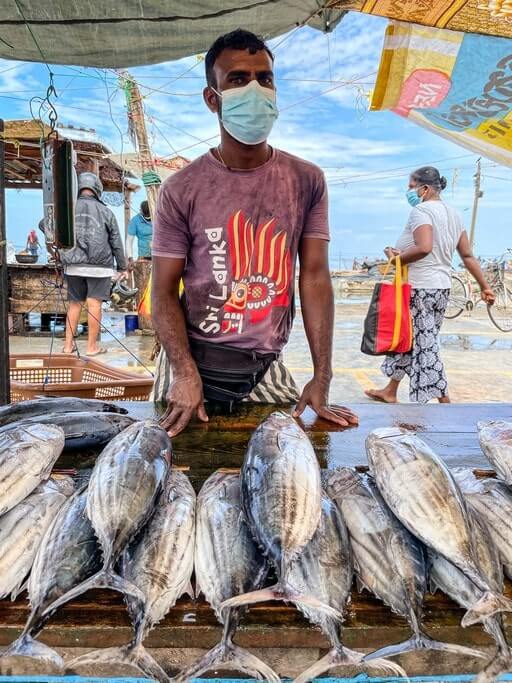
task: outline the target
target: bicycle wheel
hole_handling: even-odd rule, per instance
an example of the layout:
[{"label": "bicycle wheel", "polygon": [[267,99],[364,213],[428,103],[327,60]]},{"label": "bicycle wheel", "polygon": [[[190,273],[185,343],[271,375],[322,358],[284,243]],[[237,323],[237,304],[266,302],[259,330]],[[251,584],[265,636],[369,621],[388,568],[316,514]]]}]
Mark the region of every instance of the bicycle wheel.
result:
[{"label": "bicycle wheel", "polygon": [[460,277],[452,273],[451,280],[451,285],[448,303],[445,314],[445,318],[450,319],[456,319],[466,308],[468,297],[468,293],[466,285]]},{"label": "bicycle wheel", "polygon": [[489,317],[495,326],[502,332],[512,332],[512,291],[507,288],[497,290],[496,295],[496,299],[493,305],[487,307]]}]

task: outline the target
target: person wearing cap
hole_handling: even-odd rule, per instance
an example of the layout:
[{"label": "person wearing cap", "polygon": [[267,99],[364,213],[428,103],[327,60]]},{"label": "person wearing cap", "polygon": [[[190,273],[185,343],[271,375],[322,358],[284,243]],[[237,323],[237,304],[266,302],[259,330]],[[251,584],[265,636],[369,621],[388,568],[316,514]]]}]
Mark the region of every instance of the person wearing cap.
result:
[{"label": "person wearing cap", "polygon": [[424,166],[410,174],[407,201],[412,207],[406,226],[395,247],[386,247],[385,254],[392,262],[398,254],[403,265],[408,265],[408,276],[412,291],[410,304],[413,329],[413,344],[410,352],[386,356],[381,368],[384,375],[390,379],[383,389],[370,389],[365,392],[369,398],[395,404],[400,381],[408,374],[410,380],[409,397],[411,402],[426,403],[433,398],[442,403],[450,403],[447,379],[440,353],[439,335],[450,295],[452,260],[456,250],[466,268],[479,285],[482,299],[488,304],[493,304],[495,296],[472,250],[462,219],[456,210],[444,202],[439,193],[446,188],[447,181],[435,167]]},{"label": "person wearing cap", "polygon": [[88,331],[87,356],[95,356],[107,351],[98,344],[102,312],[102,302],[110,298],[111,281],[113,277],[125,277],[127,265],[119,228],[114,213],[100,200],[103,189],[101,181],[94,173],[86,172],[78,176],[78,197],[75,209],[75,247],[62,251],[60,257],[63,265],[67,287],[68,307],[64,353],[73,353],[75,349],[74,339],[82,308],[86,304],[88,315]]},{"label": "person wearing cap", "polygon": [[126,245],[126,250],[129,263],[133,262],[134,245],[135,239],[137,239],[138,257],[142,259],[151,259],[151,249],[153,229],[148,201],[141,201],[139,213],[131,219],[128,225],[128,233]]}]

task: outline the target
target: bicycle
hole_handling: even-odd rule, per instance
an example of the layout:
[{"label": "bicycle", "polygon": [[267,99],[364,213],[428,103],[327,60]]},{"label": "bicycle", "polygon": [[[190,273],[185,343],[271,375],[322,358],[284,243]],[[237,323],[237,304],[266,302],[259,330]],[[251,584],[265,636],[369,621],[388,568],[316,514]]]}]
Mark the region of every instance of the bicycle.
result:
[{"label": "bicycle", "polygon": [[[497,329],[503,332],[512,332],[512,282],[507,282],[506,274],[508,261],[512,255],[512,249],[508,249],[499,259],[489,261],[485,270],[491,289],[495,292],[496,298],[494,305],[487,305],[487,311],[490,319]],[[452,273],[450,295],[445,317],[449,319],[455,319],[465,311],[472,311],[481,300],[479,296],[479,291],[474,291],[473,285],[469,280],[465,281],[458,273]]]}]

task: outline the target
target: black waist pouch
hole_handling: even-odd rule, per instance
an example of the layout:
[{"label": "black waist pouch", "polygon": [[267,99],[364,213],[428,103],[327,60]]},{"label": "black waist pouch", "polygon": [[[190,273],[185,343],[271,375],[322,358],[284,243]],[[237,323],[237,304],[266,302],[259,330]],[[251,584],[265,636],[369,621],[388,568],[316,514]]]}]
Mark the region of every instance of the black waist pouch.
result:
[{"label": "black waist pouch", "polygon": [[203,383],[203,393],[206,400],[232,404],[247,398],[252,391],[264,376],[272,362],[278,358],[278,353],[269,353],[263,354],[252,351],[226,345],[190,339],[191,352],[196,364]]}]

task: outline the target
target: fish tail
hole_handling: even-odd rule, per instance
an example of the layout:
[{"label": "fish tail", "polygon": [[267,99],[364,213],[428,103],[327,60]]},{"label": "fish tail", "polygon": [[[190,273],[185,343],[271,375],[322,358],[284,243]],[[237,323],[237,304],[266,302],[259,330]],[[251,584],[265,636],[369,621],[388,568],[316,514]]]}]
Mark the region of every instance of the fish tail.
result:
[{"label": "fish tail", "polygon": [[327,616],[341,622],[342,618],[341,612],[323,603],[314,597],[300,592],[288,584],[279,582],[273,586],[259,590],[250,592],[230,598],[221,604],[221,610],[274,600],[287,602],[291,602],[297,605],[303,605],[308,608],[312,608],[321,612]]},{"label": "fish tail", "polygon": [[76,586],[52,603],[44,612],[43,616],[47,615],[53,612],[64,604],[74,599],[80,595],[91,589],[100,588],[112,589],[131,597],[141,606],[144,602],[144,597],[141,591],[132,583],[122,577],[109,568],[105,568],[100,571],[85,581]]},{"label": "fish tail", "polygon": [[482,596],[466,613],[462,619],[461,624],[464,627],[470,626],[477,623],[481,623],[493,616],[502,612],[512,612],[512,601],[504,596],[487,590]]},{"label": "fish tail", "polygon": [[1,652],[0,657],[27,657],[41,662],[45,664],[49,664],[63,671],[64,667],[64,660],[57,652],[48,646],[34,639],[28,633],[24,633],[15,641],[11,645]]},{"label": "fish tail", "polygon": [[272,683],[280,683],[280,678],[278,674],[266,664],[257,657],[248,651],[229,642],[223,641],[208,652],[196,662],[173,678],[171,683],[185,683],[193,679],[198,677],[205,672],[213,669],[224,668],[247,674],[252,678],[266,680]]},{"label": "fish tail", "polygon": [[406,672],[398,665],[385,659],[376,659],[371,662],[367,662],[364,654],[349,649],[344,647],[333,649],[326,655],[315,663],[295,679],[294,683],[305,683],[317,678],[322,674],[332,668],[346,666],[359,667],[369,672],[375,669],[379,669],[383,674],[402,677],[408,680]]},{"label": "fish tail", "polygon": [[512,653],[510,652],[497,654],[484,668],[474,679],[473,683],[494,683],[501,674],[508,673],[512,667]]},{"label": "fish tail", "polygon": [[78,668],[82,667],[100,664],[119,664],[134,667],[151,679],[158,681],[158,683],[170,683],[171,679],[153,657],[149,653],[142,644],[134,644],[133,642],[123,646],[99,649],[83,655],[72,660],[68,663],[67,670],[73,671]]},{"label": "fish tail", "polygon": [[381,648],[365,656],[364,661],[369,662],[382,657],[384,658],[396,656],[403,654],[407,652],[423,650],[434,650],[447,652],[472,657],[486,658],[487,655],[478,650],[473,649],[466,647],[434,640],[422,632],[400,643]]}]

